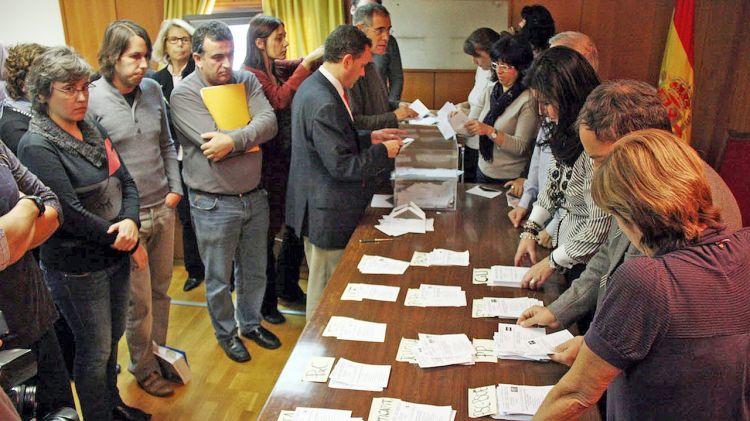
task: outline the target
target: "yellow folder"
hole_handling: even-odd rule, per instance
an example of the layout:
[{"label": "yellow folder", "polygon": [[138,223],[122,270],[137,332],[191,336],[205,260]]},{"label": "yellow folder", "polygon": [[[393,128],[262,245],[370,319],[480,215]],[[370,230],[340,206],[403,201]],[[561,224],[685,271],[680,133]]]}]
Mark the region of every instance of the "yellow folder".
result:
[{"label": "yellow folder", "polygon": [[[239,129],[247,125],[251,121],[252,117],[248,109],[246,92],[244,84],[236,83],[202,88],[200,91],[203,101],[217,125],[218,129],[228,131]],[[254,146],[247,151],[250,152],[256,152],[260,150],[259,146]]]}]

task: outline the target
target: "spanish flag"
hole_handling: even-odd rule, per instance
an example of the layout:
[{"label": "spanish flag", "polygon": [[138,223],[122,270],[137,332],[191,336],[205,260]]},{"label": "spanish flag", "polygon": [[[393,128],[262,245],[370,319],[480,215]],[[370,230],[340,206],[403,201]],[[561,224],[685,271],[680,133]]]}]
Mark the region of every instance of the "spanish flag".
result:
[{"label": "spanish flag", "polygon": [[694,90],[694,78],[693,74],[694,66],[693,44],[694,18],[694,0],[677,0],[670,25],[659,78],[659,94],[663,103],[668,111],[672,126],[673,133],[683,139],[689,144],[692,118],[692,98]]}]

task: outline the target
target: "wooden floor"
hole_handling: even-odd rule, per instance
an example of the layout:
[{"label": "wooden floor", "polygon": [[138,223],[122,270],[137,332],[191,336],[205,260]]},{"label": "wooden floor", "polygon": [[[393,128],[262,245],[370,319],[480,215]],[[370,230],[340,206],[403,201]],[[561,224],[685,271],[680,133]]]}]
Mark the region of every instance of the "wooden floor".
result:
[{"label": "wooden floor", "polygon": [[[287,322],[281,325],[271,325],[264,322],[264,326],[278,335],[283,346],[275,350],[265,350],[249,340],[244,341],[252,357],[248,363],[235,363],[227,357],[217,343],[206,308],[202,306],[183,305],[172,303],[167,344],[186,351],[193,378],[189,384],[177,386],[175,395],[168,398],[159,398],[146,394],[137,384],[134,378],[127,370],[129,356],[124,336],[119,347],[119,362],[123,369],[117,380],[123,401],[153,414],[153,421],[209,420],[214,421],[255,420],[273,387],[304,326],[305,320],[304,316],[287,315]],[[183,266],[175,266],[170,294],[173,300],[205,303],[205,290],[203,285],[190,292],[183,292],[182,288],[186,275]],[[305,308],[294,308],[303,312]]]}]

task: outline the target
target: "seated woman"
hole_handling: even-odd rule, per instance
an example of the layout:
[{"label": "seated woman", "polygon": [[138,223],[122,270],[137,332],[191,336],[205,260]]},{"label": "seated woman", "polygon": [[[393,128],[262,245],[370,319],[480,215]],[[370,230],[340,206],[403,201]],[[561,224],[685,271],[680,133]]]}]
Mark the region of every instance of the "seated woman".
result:
[{"label": "seated woman", "polygon": [[481,104],[472,110],[465,127],[470,134],[480,136],[478,169],[476,178],[479,183],[504,184],[518,177],[529,164],[533,141],[539,129],[539,119],[533,103],[532,96],[522,81],[526,70],[533,59],[531,49],[527,43],[506,33],[491,46],[489,51],[493,72],[491,77],[492,81],[487,87]]},{"label": "seated woman", "polygon": [[29,69],[35,58],[45,51],[46,47],[33,43],[28,44],[20,44],[10,47],[4,63],[0,69],[0,73],[5,73],[7,96],[4,101],[0,101],[0,138],[13,153],[17,152],[18,144],[21,138],[27,131],[31,117],[31,103],[27,96],[24,82]]},{"label": "seated woman", "polygon": [[592,187],[593,200],[603,209],[613,214],[623,233],[645,256],[626,260],[610,277],[602,306],[607,311],[598,311],[577,357],[570,370],[550,392],[534,419],[575,419],[607,390],[607,414],[610,419],[719,420],[747,420],[750,413],[750,290],[750,229],[743,229],[731,234],[721,222],[719,211],[713,204],[709,185],[704,175],[704,165],[694,150],[668,132],[650,129],[631,133],[620,140],[595,174]]},{"label": "seated woman", "polygon": [[139,267],[145,264],[145,251],[138,243],[139,206],[136,186],[104,131],[95,123],[84,119],[88,108],[90,65],[69,47],[55,47],[38,57],[30,69],[26,84],[34,112],[28,131],[19,144],[18,155],[21,162],[59,197],[63,211],[63,225],[41,248],[41,266],[53,299],[73,331],[75,341],[74,380],[84,418],[88,420],[147,419],[147,414],[125,405],[120,399],[116,383],[116,368],[118,343],[124,332],[128,302],[130,253]]}]

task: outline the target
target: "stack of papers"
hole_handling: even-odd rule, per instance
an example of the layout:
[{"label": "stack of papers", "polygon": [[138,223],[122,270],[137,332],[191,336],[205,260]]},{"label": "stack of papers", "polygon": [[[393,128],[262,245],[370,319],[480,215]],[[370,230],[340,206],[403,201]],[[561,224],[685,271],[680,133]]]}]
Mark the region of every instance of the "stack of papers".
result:
[{"label": "stack of papers", "polygon": [[476,351],[472,343],[465,334],[429,335],[431,334],[418,334],[418,341],[415,352],[417,363],[421,368],[428,368],[460,364],[463,365],[469,365],[474,364]]},{"label": "stack of papers", "polygon": [[439,285],[421,284],[419,289],[408,289],[404,305],[418,307],[462,307],[467,305],[466,296],[466,292],[462,290],[460,286],[451,286]]},{"label": "stack of papers", "polygon": [[398,274],[396,275],[404,274],[406,270],[409,266],[409,262],[379,256],[363,255],[357,267],[360,272],[364,274]]},{"label": "stack of papers", "polygon": [[543,301],[528,297],[507,298],[489,297],[482,298],[473,300],[472,318],[497,317],[507,319],[516,319],[520,317],[524,310],[534,305],[543,306]]},{"label": "stack of papers", "polygon": [[399,287],[380,285],[357,283],[349,283],[345,289],[341,297],[341,300],[361,301],[364,299],[383,301],[396,302],[400,289]]},{"label": "stack of papers", "polygon": [[281,411],[278,421],[362,421],[362,418],[352,417],[351,416],[352,411],[320,408],[308,408],[300,407],[293,411]]},{"label": "stack of papers", "polygon": [[458,252],[445,249],[435,249],[431,252],[417,252],[415,251],[410,263],[411,266],[420,266],[424,267],[435,266],[469,266],[469,251]]},{"label": "stack of papers", "polygon": [[533,386],[502,384],[498,384],[496,389],[497,393],[497,404],[498,412],[491,417],[497,419],[518,420],[523,421],[532,419],[548,394],[554,386]]},{"label": "stack of papers", "polygon": [[387,324],[364,321],[346,317],[332,316],[322,334],[325,337],[334,337],[340,340],[346,340],[370,342],[384,342]]},{"label": "stack of papers", "polygon": [[544,328],[525,328],[518,325],[500,323],[498,329],[494,337],[496,350],[498,358],[518,360],[549,361],[549,354],[555,353],[554,348],[574,337],[569,331],[564,330],[547,335]]},{"label": "stack of papers", "polygon": [[[497,363],[497,359],[494,340],[490,339],[478,339],[474,338],[472,342],[475,351],[474,362],[486,362]],[[396,361],[401,362],[407,362],[411,364],[418,364],[417,357],[416,357],[419,340],[413,339],[402,338],[397,352]]]},{"label": "stack of papers", "polygon": [[451,421],[455,420],[456,412],[451,406],[438,406],[412,403],[393,398],[373,398],[370,412],[368,416],[368,420],[373,421],[421,421],[425,420],[436,421]]},{"label": "stack of papers", "polygon": [[401,205],[393,209],[390,214],[382,216],[375,228],[390,236],[397,236],[409,233],[424,233],[428,231],[434,231],[434,219],[427,219],[425,213],[412,201],[407,204]]},{"label": "stack of papers", "polygon": [[369,391],[373,391],[377,392],[382,391],[387,387],[391,369],[391,365],[375,365],[359,363],[342,358],[340,358],[330,375],[330,381],[327,385],[332,388]]},{"label": "stack of papers", "polygon": [[523,277],[528,271],[531,268],[525,267],[507,266],[495,265],[490,268],[490,272],[487,284],[489,286],[521,287],[521,281]]}]

